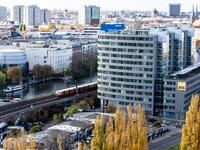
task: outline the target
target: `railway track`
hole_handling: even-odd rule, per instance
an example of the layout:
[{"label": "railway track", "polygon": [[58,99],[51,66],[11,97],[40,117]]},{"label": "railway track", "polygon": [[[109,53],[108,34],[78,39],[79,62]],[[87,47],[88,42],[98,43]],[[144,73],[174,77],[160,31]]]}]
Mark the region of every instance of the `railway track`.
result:
[{"label": "railway track", "polygon": [[[16,115],[30,111],[41,108],[53,105],[54,104],[62,103],[66,101],[71,101],[77,98],[74,97],[76,96],[71,96],[62,98],[56,97],[52,94],[53,95],[50,95],[42,97],[32,99],[14,103],[2,106],[0,106],[0,120],[2,120]],[[90,95],[97,91],[90,91],[92,92],[83,93],[85,94],[80,94],[79,97],[80,98]]]}]

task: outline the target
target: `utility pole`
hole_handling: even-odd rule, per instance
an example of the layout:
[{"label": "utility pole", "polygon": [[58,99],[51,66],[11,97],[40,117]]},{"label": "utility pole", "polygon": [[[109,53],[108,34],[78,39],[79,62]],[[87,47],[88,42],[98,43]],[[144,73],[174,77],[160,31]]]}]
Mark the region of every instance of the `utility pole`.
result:
[{"label": "utility pole", "polygon": [[37,80],[37,65],[36,67],[36,82]]}]

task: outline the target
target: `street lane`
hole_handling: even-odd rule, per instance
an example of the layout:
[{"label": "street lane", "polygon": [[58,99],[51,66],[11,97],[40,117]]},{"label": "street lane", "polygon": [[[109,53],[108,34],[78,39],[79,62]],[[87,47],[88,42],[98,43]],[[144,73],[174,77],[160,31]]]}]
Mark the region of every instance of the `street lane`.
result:
[{"label": "street lane", "polygon": [[149,145],[149,150],[165,150],[170,147],[178,144],[181,142],[181,138],[182,134],[180,133],[178,133],[178,134],[162,140],[155,143]]}]

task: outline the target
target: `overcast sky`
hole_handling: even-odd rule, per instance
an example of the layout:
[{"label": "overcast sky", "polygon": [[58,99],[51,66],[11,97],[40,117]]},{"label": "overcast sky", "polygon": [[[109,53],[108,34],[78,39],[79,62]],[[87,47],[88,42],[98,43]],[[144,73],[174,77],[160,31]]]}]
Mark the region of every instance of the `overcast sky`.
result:
[{"label": "overcast sky", "polygon": [[[191,11],[192,7],[192,3],[193,4],[200,4],[200,1],[198,0],[0,0],[0,6],[5,6],[9,8],[10,8],[15,5],[37,5],[41,8],[56,9],[61,9],[78,10],[81,5],[97,5],[101,7],[101,10],[120,10],[124,9],[137,10],[148,10],[152,11],[155,7],[158,11],[167,11],[169,2],[170,3],[181,3],[181,11]],[[200,9],[200,5],[199,5],[199,7]]]}]

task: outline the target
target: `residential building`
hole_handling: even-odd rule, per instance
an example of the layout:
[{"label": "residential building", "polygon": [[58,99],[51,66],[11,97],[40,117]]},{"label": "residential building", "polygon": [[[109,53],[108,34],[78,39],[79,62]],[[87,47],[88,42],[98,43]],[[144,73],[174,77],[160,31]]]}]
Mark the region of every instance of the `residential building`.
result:
[{"label": "residential building", "polygon": [[163,113],[163,117],[167,117],[179,119],[185,119],[185,113],[187,112],[191,101],[192,95],[196,94],[200,94],[200,63],[198,63],[196,64],[188,67],[171,75],[164,78],[164,92]]},{"label": "residential building", "polygon": [[11,12],[11,20],[19,23],[22,24],[24,23],[24,8],[26,8],[22,5],[16,5],[18,6],[13,6]]},{"label": "residential building", "polygon": [[7,8],[3,6],[0,6],[0,22],[3,21],[7,21]]},{"label": "residential building", "polygon": [[98,7],[94,5],[91,5],[87,6],[82,6],[79,11],[79,24],[84,25],[99,24],[100,20],[100,7]]},{"label": "residential building", "polygon": [[181,12],[181,4],[169,4],[169,9],[168,7],[169,11],[168,9],[169,12],[168,13],[170,17],[176,17],[180,16]]},{"label": "residential building", "polygon": [[26,26],[37,26],[41,25],[40,20],[41,22],[40,17],[40,7],[37,7],[37,5],[32,5],[28,6],[25,6],[24,11],[24,24],[26,24]]},{"label": "residential building", "polygon": [[40,24],[42,25],[46,24],[47,26],[50,20],[50,17],[51,15],[49,10],[47,9],[41,9],[40,12]]},{"label": "residential building", "polygon": [[122,107],[126,107],[127,104],[133,106],[137,103],[140,103],[149,114],[159,115],[161,113],[163,105],[163,77],[169,75],[186,67],[191,64],[191,51],[193,43],[194,29],[192,26],[183,24],[179,25],[172,24],[174,25],[146,25],[141,28],[143,29],[135,30],[126,30],[117,32],[117,34],[110,33],[104,34],[99,34],[98,47],[98,96],[101,100],[101,108],[109,103],[113,103]]},{"label": "residential building", "polygon": [[53,67],[54,72],[59,73],[64,71],[62,70],[66,70],[67,67],[71,64],[72,52],[72,47],[68,45],[57,45],[39,44],[30,44],[25,50],[25,52],[27,56],[27,60],[29,63],[29,69],[32,70],[34,65],[38,64],[43,65],[49,65]]}]

